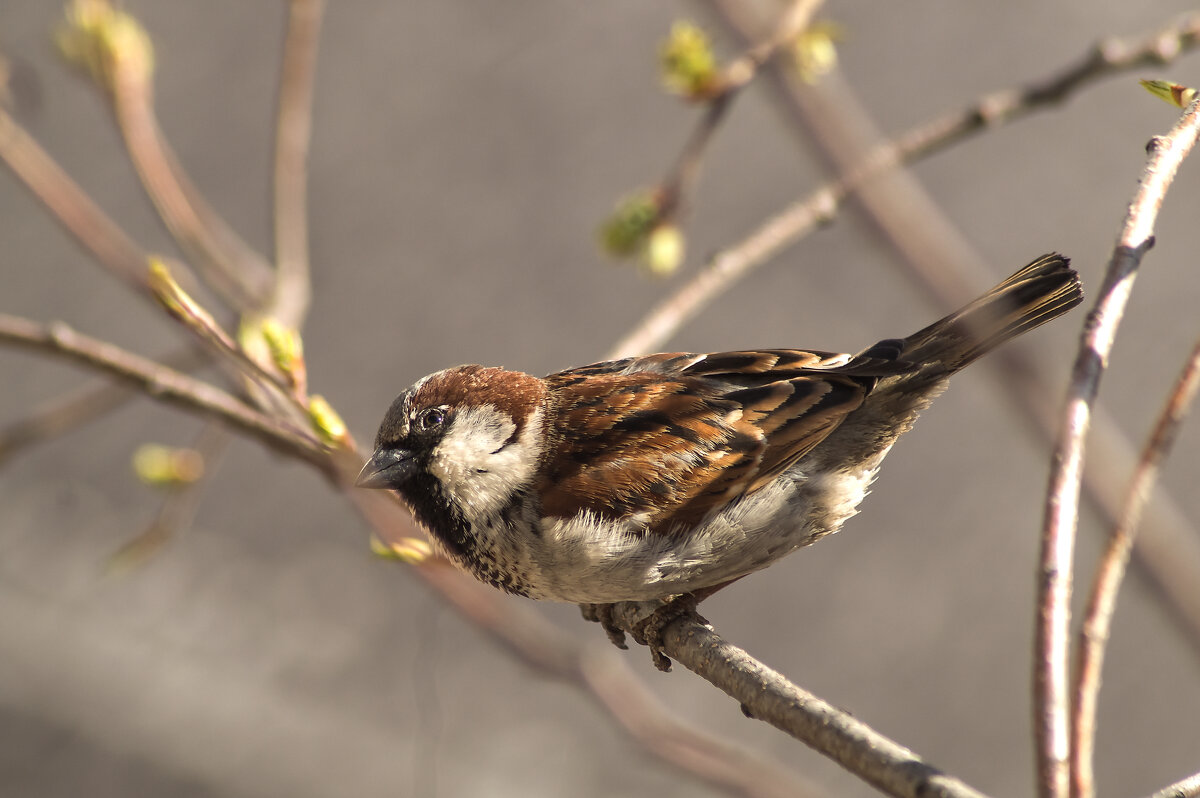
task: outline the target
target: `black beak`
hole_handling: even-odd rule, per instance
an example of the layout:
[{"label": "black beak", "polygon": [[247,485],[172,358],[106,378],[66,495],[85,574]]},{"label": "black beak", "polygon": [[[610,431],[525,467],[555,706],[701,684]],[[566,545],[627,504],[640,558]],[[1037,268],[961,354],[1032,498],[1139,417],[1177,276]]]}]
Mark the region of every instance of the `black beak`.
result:
[{"label": "black beak", "polygon": [[384,489],[398,489],[411,478],[417,469],[415,454],[407,449],[377,449],[364,466],[356,480],[355,485],[361,488]]}]

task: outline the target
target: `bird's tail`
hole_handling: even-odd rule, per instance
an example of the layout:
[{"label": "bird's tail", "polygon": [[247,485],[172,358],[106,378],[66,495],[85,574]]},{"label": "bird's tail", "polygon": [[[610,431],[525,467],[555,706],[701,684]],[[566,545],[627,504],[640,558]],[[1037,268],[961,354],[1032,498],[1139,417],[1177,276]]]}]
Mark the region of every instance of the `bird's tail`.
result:
[{"label": "bird's tail", "polygon": [[884,349],[892,348],[891,357],[917,364],[924,364],[945,375],[953,373],[1004,342],[1056,318],[1079,304],[1084,297],[1077,273],[1069,267],[1069,259],[1055,252],[1042,256],[1012,275],[982,296],[956,312],[903,339],[883,342],[871,348],[884,355]]}]

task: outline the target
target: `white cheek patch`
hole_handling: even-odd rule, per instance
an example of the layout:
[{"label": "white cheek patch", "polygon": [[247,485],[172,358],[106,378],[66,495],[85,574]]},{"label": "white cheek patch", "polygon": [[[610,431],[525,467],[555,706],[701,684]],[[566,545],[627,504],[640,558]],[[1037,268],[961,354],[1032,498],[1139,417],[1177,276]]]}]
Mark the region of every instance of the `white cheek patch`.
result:
[{"label": "white cheek patch", "polygon": [[517,440],[509,442],[517,427],[508,416],[489,404],[459,410],[443,439],[431,453],[429,472],[439,479],[450,494],[456,497],[470,520],[486,518],[503,509],[511,500],[515,492],[527,486],[532,479],[540,454],[537,440],[542,424],[542,412],[539,408],[531,414]]}]

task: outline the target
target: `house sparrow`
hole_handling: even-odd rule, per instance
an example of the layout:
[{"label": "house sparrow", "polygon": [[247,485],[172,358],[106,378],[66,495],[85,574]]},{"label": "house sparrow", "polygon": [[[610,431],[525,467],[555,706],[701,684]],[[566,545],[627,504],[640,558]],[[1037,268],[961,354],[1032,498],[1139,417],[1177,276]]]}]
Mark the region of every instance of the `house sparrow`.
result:
[{"label": "house sparrow", "polygon": [[856,355],[797,350],[759,350],[702,354],[664,353],[588,365],[543,377],[471,364],[423,377],[393,402],[379,428],[374,452],[357,479],[359,487],[397,490],[448,557],[484,582],[523,596],[592,605],[705,595],[835,531],[856,512],[886,453],[957,371],[1001,343],[1064,314],[1083,300],[1078,277],[1061,255],[1050,254],[1036,260],[966,307],[904,339],[886,339]]}]

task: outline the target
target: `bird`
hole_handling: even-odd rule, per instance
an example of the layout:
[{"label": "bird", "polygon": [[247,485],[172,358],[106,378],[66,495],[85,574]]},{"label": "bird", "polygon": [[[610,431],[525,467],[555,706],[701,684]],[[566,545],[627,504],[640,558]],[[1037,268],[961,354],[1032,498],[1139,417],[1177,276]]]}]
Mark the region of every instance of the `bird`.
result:
[{"label": "bird", "polygon": [[[695,601],[833,532],[857,512],[888,451],[958,371],[1002,343],[1069,312],[1083,300],[1081,283],[1066,258],[1053,252],[1031,262],[972,303],[905,338],[883,340],[857,354],[790,349],[654,354],[595,363],[540,377],[500,368],[464,364],[426,376],[396,397],[381,421],[372,454],[356,480],[357,487],[397,491],[441,553],[483,582],[524,597],[580,604],[621,645],[624,638],[605,611],[619,602],[654,602],[694,608]],[[650,629],[640,641],[654,643],[656,630]],[[660,668],[665,657],[650,646]]]}]

